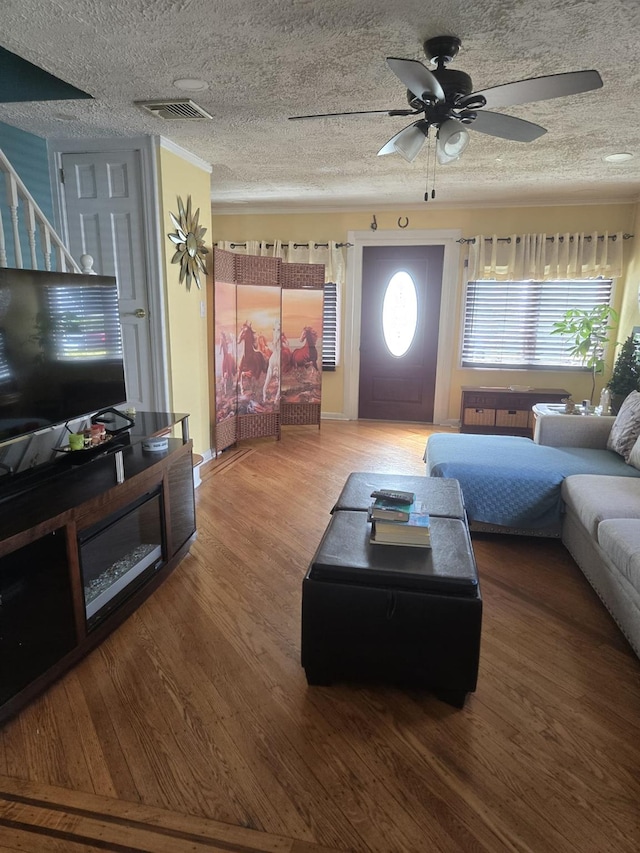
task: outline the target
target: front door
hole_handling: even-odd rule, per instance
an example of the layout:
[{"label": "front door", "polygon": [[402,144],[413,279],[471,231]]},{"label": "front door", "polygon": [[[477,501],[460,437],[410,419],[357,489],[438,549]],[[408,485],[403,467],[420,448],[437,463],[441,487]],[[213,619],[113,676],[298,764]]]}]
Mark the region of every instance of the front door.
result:
[{"label": "front door", "polygon": [[359,395],[358,417],[368,419],[433,422],[444,245],[419,246],[363,247]]},{"label": "front door", "polygon": [[141,410],[152,411],[158,408],[153,383],[149,315],[139,159],[138,151],[127,150],[104,153],[63,153],[64,194],[70,250],[77,263],[83,253],[91,255],[94,261],[93,269],[97,274],[115,276],[118,286],[128,403]]}]

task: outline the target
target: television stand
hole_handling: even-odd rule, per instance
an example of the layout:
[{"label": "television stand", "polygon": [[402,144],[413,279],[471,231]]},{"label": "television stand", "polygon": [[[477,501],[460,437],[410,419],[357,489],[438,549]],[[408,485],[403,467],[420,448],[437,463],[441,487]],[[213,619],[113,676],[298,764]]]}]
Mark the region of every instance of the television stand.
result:
[{"label": "television stand", "polygon": [[[114,454],[100,455],[85,465],[65,467],[62,481],[57,475],[27,488],[2,507],[0,529],[0,723],[12,716],[102,641],[143,602],[181,561],[196,535],[191,441],[170,437],[166,452],[145,452],[139,436],[131,435],[131,443],[117,446],[122,464],[122,482],[118,482]],[[176,424],[187,418],[166,413],[150,413],[145,426]]]}]

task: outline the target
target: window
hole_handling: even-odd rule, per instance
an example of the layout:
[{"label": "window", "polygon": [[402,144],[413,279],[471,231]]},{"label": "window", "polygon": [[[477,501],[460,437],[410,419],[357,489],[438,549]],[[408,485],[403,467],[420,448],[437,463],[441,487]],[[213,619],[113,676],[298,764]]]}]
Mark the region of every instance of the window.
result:
[{"label": "window", "polygon": [[336,282],[324,283],[322,347],[322,371],[333,371],[339,364],[338,354],[339,338],[338,293],[338,288]]},{"label": "window", "polygon": [[507,369],[581,369],[580,360],[568,356],[563,336],[551,334],[554,322],[561,319],[568,308],[590,309],[598,304],[609,304],[613,281],[602,279],[565,281],[474,281],[467,283],[462,354],[462,366]]},{"label": "window", "polygon": [[384,339],[389,352],[396,357],[402,357],[409,350],[414,338],[418,322],[417,295],[415,283],[410,275],[405,271],[395,272],[388,284],[383,301],[382,316],[382,322]]}]

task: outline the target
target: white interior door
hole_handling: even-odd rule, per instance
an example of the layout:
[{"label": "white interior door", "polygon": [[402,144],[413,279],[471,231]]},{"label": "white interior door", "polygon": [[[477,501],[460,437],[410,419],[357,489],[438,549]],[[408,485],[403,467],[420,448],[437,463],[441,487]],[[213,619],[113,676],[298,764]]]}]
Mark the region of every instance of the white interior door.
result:
[{"label": "white interior door", "polygon": [[152,411],[157,409],[153,383],[146,260],[140,178],[139,153],[133,150],[93,153],[65,153],[61,158],[64,180],[64,198],[70,251],[77,261],[82,254],[90,254],[94,260],[93,270],[98,274],[115,276],[118,282],[128,403],[140,410]]}]

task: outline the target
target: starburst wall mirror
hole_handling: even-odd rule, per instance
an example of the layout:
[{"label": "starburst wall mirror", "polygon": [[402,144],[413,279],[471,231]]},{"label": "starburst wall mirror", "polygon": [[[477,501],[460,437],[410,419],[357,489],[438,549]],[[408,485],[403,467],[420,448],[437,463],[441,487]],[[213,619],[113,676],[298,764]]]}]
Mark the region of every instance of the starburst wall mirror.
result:
[{"label": "starburst wall mirror", "polygon": [[200,274],[206,276],[207,272],[203,258],[209,251],[204,245],[203,237],[207,229],[199,225],[199,207],[192,216],[191,203],[191,196],[187,197],[186,209],[181,199],[178,195],[178,215],[168,212],[176,231],[167,235],[177,249],[171,260],[172,263],[180,264],[180,270],[179,283],[186,282],[186,288],[189,292],[193,279],[200,290],[201,286]]}]

